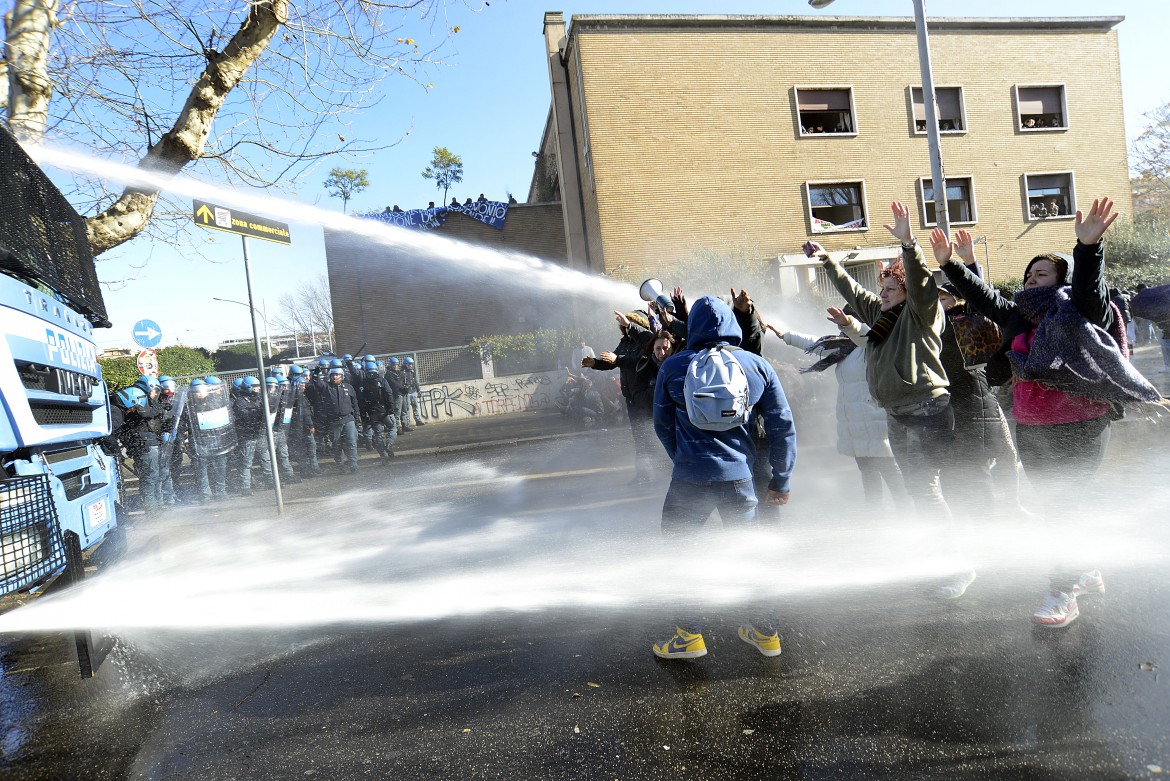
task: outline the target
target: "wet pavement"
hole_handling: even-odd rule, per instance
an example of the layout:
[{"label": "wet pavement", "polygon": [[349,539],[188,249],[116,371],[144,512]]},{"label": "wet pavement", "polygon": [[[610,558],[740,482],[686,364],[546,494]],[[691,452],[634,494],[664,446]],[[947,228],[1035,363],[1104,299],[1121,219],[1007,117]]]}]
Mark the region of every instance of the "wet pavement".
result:
[{"label": "wet pavement", "polygon": [[[656,605],[636,604],[618,609],[499,610],[431,620],[270,630],[151,631],[123,641],[91,681],[79,681],[71,634],[0,635],[0,779],[231,779],[350,778],[751,779],[1154,779],[1170,776],[1170,699],[1164,672],[1170,669],[1170,573],[1157,558],[1106,572],[1108,593],[1081,599],[1082,617],[1064,631],[1035,630],[1027,620],[1045,580],[1042,574],[989,567],[960,601],[939,601],[913,582],[800,593],[779,602],[784,654],[767,660],[737,638],[733,611],[709,611],[704,623],[709,655],[693,662],[660,662],[649,653],[649,642],[666,635],[669,622]],[[563,566],[590,541],[627,533],[633,545],[655,545],[664,483],[628,485],[629,437],[624,429],[575,432],[557,416],[521,415],[475,421],[475,429],[440,423],[402,436],[395,465],[382,468],[366,457],[357,476],[315,480],[288,487],[290,535],[317,511],[324,522],[340,496],[364,495],[408,506],[412,496],[440,496],[453,510],[432,533],[439,544],[454,544],[485,517],[556,528],[543,554],[548,567]],[[1163,428],[1128,419],[1117,425],[1104,476],[1124,497],[1166,486],[1170,451]],[[164,519],[135,521],[132,544],[159,537],[161,550],[271,513],[271,497],[258,496],[208,508],[180,508]],[[801,497],[799,476],[785,528],[816,527],[841,510],[839,496]],[[849,459],[832,460],[832,440],[807,439],[800,458],[830,467],[820,481],[858,480]]]}]

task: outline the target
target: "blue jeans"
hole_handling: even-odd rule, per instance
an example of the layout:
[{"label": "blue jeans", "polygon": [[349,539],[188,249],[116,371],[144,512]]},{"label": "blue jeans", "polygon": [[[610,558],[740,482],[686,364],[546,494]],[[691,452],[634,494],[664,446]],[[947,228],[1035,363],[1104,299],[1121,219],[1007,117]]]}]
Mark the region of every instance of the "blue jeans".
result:
[{"label": "blue jeans", "polygon": [[340,464],[346,459],[349,465],[356,468],[358,460],[357,451],[357,428],[352,415],[345,418],[336,420],[330,423],[329,430],[330,437],[336,446],[335,457],[335,462]]},{"label": "blue jeans", "polygon": [[241,488],[246,491],[251,489],[252,481],[251,469],[254,459],[258,455],[265,477],[271,482],[273,478],[272,465],[265,435],[243,441],[240,451],[241,455]]},{"label": "blue jeans", "polygon": [[396,419],[387,412],[370,418],[368,432],[371,436],[371,440],[376,451],[381,456],[385,457],[393,450],[397,437],[397,430]]},{"label": "blue jeans", "polygon": [[409,424],[410,409],[408,401],[408,396],[404,394],[399,396],[395,400],[395,407],[394,416],[398,422],[398,428],[401,430],[406,430],[410,428]]},{"label": "blue jeans", "polygon": [[306,429],[300,442],[293,441],[290,450],[292,457],[303,470],[306,466],[308,471],[314,473],[319,470],[316,437]]},{"label": "blue jeans", "polygon": [[226,477],[228,454],[219,455],[197,456],[195,460],[198,474],[201,500],[208,501],[215,497],[226,498]]},{"label": "blue jeans", "polygon": [[[757,522],[757,501],[753,480],[749,478],[733,481],[711,481],[700,483],[673,478],[669,487],[662,510],[662,531],[669,544],[685,546],[705,524],[713,511],[718,509],[725,529],[740,529],[755,526]],[[677,626],[693,633],[700,633],[701,627],[693,608],[683,607],[676,622]],[[759,611],[751,622],[761,633],[770,634],[775,632],[775,618],[767,611]]]},{"label": "blue jeans", "polygon": [[1170,369],[1170,339],[1162,338],[1160,341],[1162,355],[1165,367]]},{"label": "blue jeans", "polygon": [[422,425],[423,421],[420,412],[420,406],[419,393],[411,391],[407,396],[409,406],[416,424]]},{"label": "blue jeans", "polygon": [[159,458],[159,448],[157,444],[147,445],[140,442],[134,456],[134,466],[139,482],[139,492],[144,510],[153,510],[161,506],[161,492]]},{"label": "blue jeans", "polygon": [[[278,429],[273,432],[274,441],[278,462],[282,475],[286,475],[290,478],[296,477],[294,471],[289,459],[289,452],[287,432],[285,429]],[[263,447],[267,448],[267,443],[265,442]]]}]

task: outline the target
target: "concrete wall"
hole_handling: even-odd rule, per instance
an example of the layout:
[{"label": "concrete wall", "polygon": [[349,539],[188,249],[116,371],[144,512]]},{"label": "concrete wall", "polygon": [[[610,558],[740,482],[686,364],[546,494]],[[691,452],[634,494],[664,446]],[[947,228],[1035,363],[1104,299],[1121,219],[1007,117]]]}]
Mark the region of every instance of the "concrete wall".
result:
[{"label": "concrete wall", "polygon": [[[557,327],[563,319],[559,302],[535,300],[524,294],[523,279],[502,279],[472,267],[439,266],[401,250],[347,234],[325,232],[328,271],[338,351],[356,353],[364,342],[363,353],[396,352],[467,344],[471,338],[492,334],[521,333],[539,327]],[[458,213],[449,215],[438,234],[487,247],[511,250],[562,264],[566,253],[562,216],[559,203],[541,204],[513,204],[509,208],[503,230],[498,230]]]},{"label": "concrete wall", "polygon": [[[700,22],[574,17],[566,55],[569,59],[573,95],[583,94],[595,198],[586,197],[591,254],[609,272],[633,280],[666,273],[672,263],[700,251],[734,248],[762,258],[795,251],[811,236],[832,250],[888,244],[889,202],[898,199],[912,206],[914,232],[926,244],[918,179],[930,175],[926,136],[915,134],[908,88],[921,83],[913,25],[857,21],[817,27],[755,17]],[[1071,217],[1040,221],[1028,220],[1023,174],[1073,170],[1077,205],[1087,210],[1095,195],[1110,195],[1124,213],[1132,212],[1121,95],[1117,32],[1108,23],[1007,25],[956,21],[931,25],[935,85],[963,86],[968,132],[943,136],[942,149],[948,177],[973,176],[978,222],[965,228],[988,239],[991,277],[1020,276],[1027,259],[1041,251],[1070,249],[1075,241]],[[804,182],[864,180],[869,227],[863,231],[811,234]],[[857,136],[800,136],[793,87],[851,85],[856,107]],[[1065,84],[1068,129],[1026,133],[1018,129],[1014,87],[1018,84]]]},{"label": "concrete wall", "polygon": [[439,422],[549,408],[553,407],[565,378],[564,369],[525,375],[427,385],[421,387],[420,399],[423,417],[428,422]]}]

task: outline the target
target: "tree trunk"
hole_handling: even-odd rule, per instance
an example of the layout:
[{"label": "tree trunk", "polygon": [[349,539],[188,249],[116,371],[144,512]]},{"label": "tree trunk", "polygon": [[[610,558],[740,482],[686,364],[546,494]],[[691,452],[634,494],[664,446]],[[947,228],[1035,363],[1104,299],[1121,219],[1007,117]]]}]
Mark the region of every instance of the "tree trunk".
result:
[{"label": "tree trunk", "polygon": [[[155,173],[176,174],[189,163],[200,157],[217,113],[232,89],[236,87],[248,69],[263,53],[280,26],[287,21],[288,0],[252,0],[249,16],[221,52],[209,51],[207,66],[193,87],[182,110],[171,129],[159,139],[139,162],[139,168]],[[128,187],[117,201],[100,214],[87,219],[87,230],[93,253],[98,255],[135,237],[146,228],[158,198],[158,190]]]},{"label": "tree trunk", "polygon": [[56,20],[57,0],[16,0],[11,11],[5,17],[5,58],[6,83],[2,88],[7,94],[5,105],[9,126],[17,138],[24,143],[37,143],[42,138],[47,124],[48,107],[52,92],[52,83],[47,72],[52,35]]}]

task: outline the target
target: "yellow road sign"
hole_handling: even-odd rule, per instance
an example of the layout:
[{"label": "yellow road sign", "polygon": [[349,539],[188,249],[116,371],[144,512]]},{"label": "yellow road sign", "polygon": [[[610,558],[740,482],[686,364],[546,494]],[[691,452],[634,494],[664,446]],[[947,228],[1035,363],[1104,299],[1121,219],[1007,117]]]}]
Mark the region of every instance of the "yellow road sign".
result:
[{"label": "yellow road sign", "polygon": [[288,225],[244,212],[198,200],[193,200],[194,221],[198,226],[266,240],[287,245],[292,244]]}]

